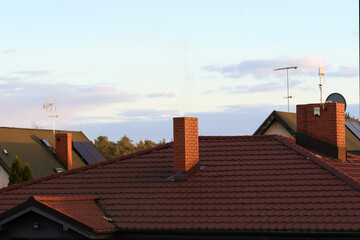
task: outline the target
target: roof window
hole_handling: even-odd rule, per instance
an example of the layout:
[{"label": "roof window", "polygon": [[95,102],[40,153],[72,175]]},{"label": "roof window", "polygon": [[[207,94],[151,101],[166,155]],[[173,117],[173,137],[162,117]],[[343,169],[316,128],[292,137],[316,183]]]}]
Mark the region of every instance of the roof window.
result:
[{"label": "roof window", "polygon": [[63,172],[64,171],[63,168],[54,168],[54,171],[57,173]]},{"label": "roof window", "polygon": [[40,140],[42,141],[44,145],[48,148],[52,148],[52,146],[49,142],[48,140],[44,139]]}]

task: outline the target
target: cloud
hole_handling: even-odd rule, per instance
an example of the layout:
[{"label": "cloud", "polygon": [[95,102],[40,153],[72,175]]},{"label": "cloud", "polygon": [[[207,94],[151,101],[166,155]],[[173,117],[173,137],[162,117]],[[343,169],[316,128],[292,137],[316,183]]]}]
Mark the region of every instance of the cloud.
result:
[{"label": "cloud", "polygon": [[[224,92],[227,94],[240,94],[247,93],[268,92],[272,92],[285,89],[285,82],[281,81],[282,82],[276,81],[272,81],[270,82],[264,82],[260,84],[248,85],[237,85],[230,87],[228,86],[219,88],[218,90],[208,90],[201,92],[204,94],[211,94],[215,93]],[[299,85],[303,83],[303,81],[297,80],[292,79],[291,83],[291,87],[294,87]]]},{"label": "cloud", "polygon": [[267,92],[276,91],[284,87],[284,85],[278,82],[268,82],[270,83],[259,84],[250,86],[244,85],[239,85],[232,87],[224,87],[220,89],[223,90],[230,94],[252,93],[257,92]]},{"label": "cloud", "polygon": [[[252,135],[256,130],[271,113],[273,110],[284,111],[287,109],[287,105],[258,104],[246,105],[225,105],[221,107],[216,111],[207,111],[189,114],[190,116],[197,117],[199,122],[199,135],[203,136],[216,135],[220,136],[248,135]],[[69,130],[82,130],[87,137],[92,140],[101,135],[108,136],[111,141],[116,141],[120,140],[122,136],[126,135],[136,142],[142,139],[150,139],[154,141],[158,141],[164,138],[169,142],[173,137],[173,122],[172,118],[179,115],[175,114],[163,119],[150,118],[145,121],[141,120],[135,120],[119,122],[111,122],[107,123],[99,122],[94,122],[83,124],[72,125]],[[352,116],[358,117],[358,104],[348,104],[348,110]],[[295,111],[295,106],[291,106],[291,111]],[[141,114],[141,110],[136,110]]]},{"label": "cloud", "polygon": [[175,97],[175,94],[171,93],[166,93],[163,92],[159,93],[154,93],[146,95],[147,98],[161,98],[165,97],[166,98],[170,98]]},{"label": "cloud", "polygon": [[135,102],[136,96],[132,94],[123,91],[119,91],[111,86],[103,84],[83,85],[76,85],[64,83],[53,84],[47,83],[43,83],[32,81],[24,81],[18,78],[0,77],[3,79],[0,90],[0,96],[2,104],[0,104],[0,110],[3,114],[0,120],[0,125],[7,125],[15,123],[22,126],[28,126],[30,122],[39,119],[39,115],[43,115],[44,111],[42,105],[48,97],[55,97],[57,101],[57,113],[66,121],[72,121],[83,112],[92,111],[97,111],[97,109],[105,107],[110,104]]},{"label": "cloud", "polygon": [[0,54],[5,54],[3,55],[15,53],[16,51],[16,49],[12,48],[11,49],[7,49],[0,52]]},{"label": "cloud", "polygon": [[357,67],[352,67],[340,66],[338,70],[339,71],[334,71],[326,73],[326,75],[333,77],[354,77],[359,76],[359,68]]},{"label": "cloud", "polygon": [[51,72],[49,71],[43,70],[39,70],[41,71],[19,71],[11,72],[11,74],[21,75],[34,76],[43,76],[51,74]]},{"label": "cloud", "polygon": [[278,72],[274,72],[273,69],[284,67],[293,66],[298,66],[298,68],[302,74],[313,75],[317,73],[319,67],[324,65],[323,59],[316,57],[303,58],[299,58],[279,57],[281,58],[268,59],[246,60],[241,62],[237,64],[223,65],[210,65],[203,67],[206,71],[219,73],[227,78],[242,78],[246,76],[252,76],[258,79],[264,79],[270,76],[283,77],[283,74]]},{"label": "cloud", "polygon": [[207,90],[202,92],[204,94],[211,94],[217,92],[214,90]]},{"label": "cloud", "polygon": [[[150,139],[154,141],[158,141],[164,138],[169,142],[173,137],[173,117],[180,114],[176,112],[174,113],[166,111],[153,112],[152,110],[133,110],[123,114],[136,115],[147,115],[152,116],[146,120],[129,118],[125,121],[104,123],[94,122],[71,126],[72,131],[81,129],[89,139],[95,139],[101,135],[108,136],[111,141],[115,141],[120,140],[122,136],[126,135],[132,140],[137,141],[144,139]],[[232,136],[236,135],[253,134],[259,126],[273,110],[285,109],[287,106],[280,106],[266,105],[261,104],[257,105],[230,105],[219,107],[218,111],[191,112],[187,116],[197,117],[199,122],[199,135],[203,136],[216,135],[224,136],[228,135]],[[160,118],[153,117],[157,114],[160,114],[164,112],[164,117]]]},{"label": "cloud", "polygon": [[137,109],[135,110],[131,110],[123,111],[118,113],[118,116],[122,116],[125,120],[134,120],[149,119],[149,118],[154,120],[157,119],[162,119],[170,117],[175,115],[179,115],[180,113],[179,111],[175,110],[164,110],[144,109]]}]

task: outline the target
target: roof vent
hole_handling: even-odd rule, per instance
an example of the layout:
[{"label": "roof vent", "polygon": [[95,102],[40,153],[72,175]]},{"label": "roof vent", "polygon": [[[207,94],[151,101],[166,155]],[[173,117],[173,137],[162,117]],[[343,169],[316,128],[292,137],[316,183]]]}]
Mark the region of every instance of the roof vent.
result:
[{"label": "roof vent", "polygon": [[8,155],[8,153],[6,149],[3,149],[3,153],[6,155]]}]

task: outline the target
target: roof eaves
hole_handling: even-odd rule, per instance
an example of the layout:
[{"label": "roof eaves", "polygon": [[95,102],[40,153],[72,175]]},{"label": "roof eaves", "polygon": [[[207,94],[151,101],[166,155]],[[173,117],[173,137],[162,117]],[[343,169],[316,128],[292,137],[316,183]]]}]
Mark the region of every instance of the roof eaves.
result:
[{"label": "roof eaves", "polygon": [[254,135],[262,135],[269,127],[273,122],[275,119],[275,115],[276,111],[274,109],[273,111],[265,120],[258,128],[253,134]]},{"label": "roof eaves", "polygon": [[0,189],[0,193],[4,192],[9,191],[33,184],[34,184],[54,178],[75,173],[86,170],[113,163],[114,162],[132,158],[137,157],[137,156],[149,153],[165,148],[172,146],[173,142],[170,142],[165,144],[134,153],[126,155],[120,157],[107,160],[77,168],[53,174],[39,178],[24,182],[10,186]]},{"label": "roof eaves", "polygon": [[[320,237],[329,236],[359,236],[360,234],[359,230],[349,231],[318,231],[299,229],[294,229],[290,231],[286,229],[276,229],[278,230],[262,229],[258,230],[252,229],[232,228],[219,230],[210,228],[202,228],[184,229],[180,228],[176,229],[169,228],[159,229],[137,228],[122,228],[117,231],[117,236],[132,234],[136,233],[148,237],[151,235],[153,236],[159,234],[158,238],[164,234],[168,236],[174,235],[175,236],[182,239],[180,236],[182,235],[186,238],[185,236],[194,235],[202,235],[200,236],[209,235],[211,239],[215,236],[227,236],[220,239],[239,239],[239,235],[243,236],[246,235],[252,236],[261,234],[271,236],[271,235],[282,236],[316,236]],[[207,239],[206,237],[200,239]]]},{"label": "roof eaves", "polygon": [[360,190],[360,182],[355,179],[355,178],[351,177],[335,167],[330,165],[309,151],[299,146],[285,138],[280,135],[273,135],[274,138],[286,146],[302,155],[313,162],[320,166],[332,174],[336,176],[345,182],[353,187],[357,190]]}]

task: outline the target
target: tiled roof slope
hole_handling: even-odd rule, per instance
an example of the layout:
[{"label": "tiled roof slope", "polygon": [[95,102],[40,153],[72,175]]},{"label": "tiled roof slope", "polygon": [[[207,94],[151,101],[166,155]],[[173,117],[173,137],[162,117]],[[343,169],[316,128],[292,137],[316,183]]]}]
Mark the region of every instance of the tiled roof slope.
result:
[{"label": "tiled roof slope", "polygon": [[96,233],[106,233],[114,231],[114,226],[105,219],[103,214],[96,204],[95,201],[98,197],[94,195],[92,196],[66,197],[44,197],[34,196],[30,197],[27,201],[6,212],[2,217],[8,217],[12,215],[20,212],[29,207],[35,207],[65,221],[69,222],[73,225],[78,228],[84,229],[89,232]]},{"label": "tiled roof slope", "polygon": [[326,158],[322,159],[327,162],[330,165],[352,178],[356,181],[360,182],[360,156],[348,153],[347,156],[347,161],[345,162],[339,161],[336,159]]},{"label": "tiled roof slope", "polygon": [[3,212],[25,201],[31,196],[73,196],[94,194],[99,196],[98,204],[120,230],[176,230],[233,232],[250,231],[325,232],[360,232],[360,191],[356,189],[360,183],[309,152],[280,136],[266,135],[267,136],[199,137],[201,170],[194,174],[186,181],[173,182],[164,180],[173,173],[173,147],[171,143],[140,153],[91,165],[20,184],[0,190],[0,212]]},{"label": "tiled roof slope", "polygon": [[105,219],[104,215],[101,211],[97,206],[95,202],[96,196],[86,196],[82,197],[34,197],[35,200],[60,213],[66,216],[68,216],[75,221],[82,224],[86,225],[90,231],[95,232],[111,232],[114,230],[114,226]]}]

